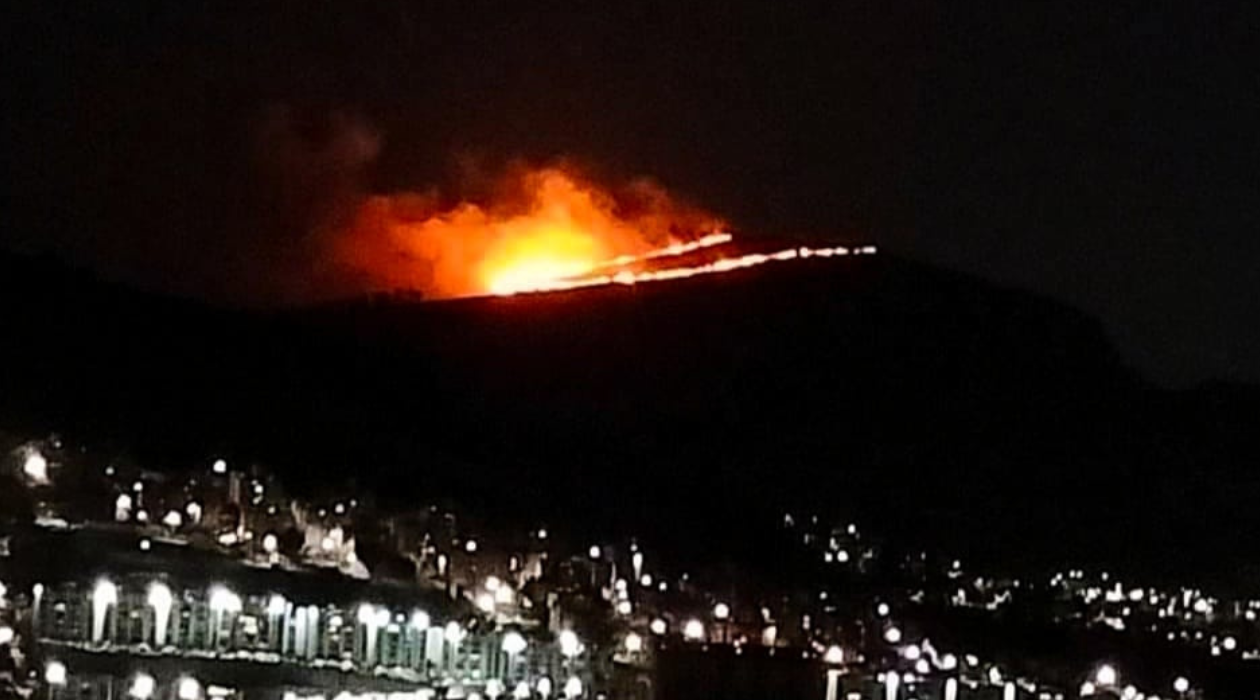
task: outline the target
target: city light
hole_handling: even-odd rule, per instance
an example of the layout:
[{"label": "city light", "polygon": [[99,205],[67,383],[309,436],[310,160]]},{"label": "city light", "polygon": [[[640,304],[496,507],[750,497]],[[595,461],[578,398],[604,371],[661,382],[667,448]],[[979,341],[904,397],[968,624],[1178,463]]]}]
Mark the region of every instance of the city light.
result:
[{"label": "city light", "polygon": [[476,552],[478,548],[478,544],[476,540],[470,539],[465,543],[465,551],[470,554],[472,554]]},{"label": "city light", "polygon": [[1094,677],[1094,681],[1097,686],[1106,687],[1110,687],[1115,686],[1118,682],[1118,673],[1114,666],[1107,664],[1103,664],[1097,668]]},{"label": "city light", "polygon": [[178,681],[177,686],[177,695],[179,700],[198,700],[201,692],[201,687],[199,682],[195,679],[191,677],[185,676]]},{"label": "city light", "polygon": [[459,645],[466,636],[465,630],[455,621],[449,621],[443,631],[444,640],[455,646]]},{"label": "city light", "polygon": [[273,617],[278,617],[284,614],[287,607],[287,602],[283,596],[278,594],[272,594],[268,600],[267,610],[269,615]]},{"label": "city light", "polygon": [[634,632],[629,632],[626,636],[624,642],[625,649],[628,653],[635,654],[640,653],[643,649],[643,638],[638,634]]},{"label": "city light", "polygon": [[583,685],[580,679],[574,676],[567,680],[563,689],[565,697],[573,700],[580,697],[583,692]]},{"label": "city light", "polygon": [[212,469],[213,473],[218,474],[225,474],[227,471],[227,464],[225,460],[221,459],[216,459],[212,465]]},{"label": "city light", "polygon": [[1188,679],[1184,677],[1177,677],[1173,682],[1173,688],[1176,693],[1184,694],[1190,690],[1190,683]]},{"label": "city light", "polygon": [[663,618],[654,618],[649,624],[649,630],[654,634],[658,635],[658,636],[666,634],[668,630],[668,624]]},{"label": "city light", "polygon": [[162,521],[165,526],[172,529],[177,529],[181,527],[183,523],[183,518],[179,511],[175,510],[171,510],[167,512]]},{"label": "city light", "polygon": [[50,685],[60,687],[66,685],[68,677],[67,667],[59,661],[49,661],[45,666],[44,680]]},{"label": "city light", "polygon": [[29,449],[23,462],[22,470],[24,475],[33,482],[40,485],[45,485],[49,483],[48,472],[48,464],[47,459],[37,450]]},{"label": "city light", "polygon": [[482,592],[475,597],[475,604],[478,609],[485,613],[492,613],[495,611],[496,603],[493,593]]},{"label": "city light", "polygon": [[576,633],[567,629],[560,632],[558,639],[559,644],[562,655],[572,658],[580,654],[583,646]]},{"label": "city light", "polygon": [[945,681],[944,692],[944,700],[957,700],[958,694],[958,679],[950,677]]},{"label": "city light", "polygon": [[210,608],[213,612],[224,613],[239,613],[242,609],[242,601],[240,597],[225,587],[221,586],[215,586],[210,589],[209,604]]},{"label": "city light", "polygon": [[528,700],[531,694],[529,684],[525,681],[519,681],[516,685],[512,693],[513,698],[516,700]]},{"label": "city light", "polygon": [[729,606],[725,603],[719,602],[714,606],[713,613],[715,619],[722,621],[727,620],[730,616],[731,612]]},{"label": "city light", "polygon": [[543,676],[536,683],[537,694],[543,698],[549,697],[553,689],[552,681],[549,677]]},{"label": "city light", "polygon": [[431,623],[429,615],[423,611],[419,610],[414,610],[410,620],[411,627],[416,630],[423,630],[428,629]]},{"label": "city light", "polygon": [[7,625],[2,625],[0,628],[0,646],[11,644],[15,638],[15,634],[13,628]]},{"label": "city light", "polygon": [[267,532],[262,539],[262,548],[266,554],[275,554],[278,550],[279,543],[278,538],[274,533]]},{"label": "city light", "polygon": [[826,650],[823,656],[823,661],[830,664],[839,664],[844,662],[844,650],[838,645],[831,645]]},{"label": "city light", "polygon": [[1082,683],[1079,690],[1079,695],[1083,697],[1093,696],[1096,692],[1096,685],[1091,681],[1086,680]]},{"label": "city light", "polygon": [[156,688],[156,683],[154,677],[146,673],[140,672],[134,677],[128,692],[130,696],[139,700],[149,700],[153,695]]},{"label": "city light", "polygon": [[589,548],[588,553],[589,557],[593,560],[599,559],[601,555],[601,548],[597,545],[593,545]]},{"label": "city light", "polygon": [[882,602],[877,605],[876,612],[879,617],[887,617],[890,613],[890,608],[888,604]]},{"label": "city light", "polygon": [[683,628],[683,635],[685,639],[692,641],[699,641],[704,639],[705,635],[705,631],[703,623],[696,619],[690,619],[685,624]]},{"label": "city light", "polygon": [[894,626],[889,626],[884,632],[883,636],[884,640],[890,644],[897,644],[901,642],[902,636],[900,629]]},{"label": "city light", "polygon": [[509,631],[504,637],[502,641],[501,647],[504,652],[510,655],[516,655],[525,651],[529,644],[522,635],[514,631]]}]

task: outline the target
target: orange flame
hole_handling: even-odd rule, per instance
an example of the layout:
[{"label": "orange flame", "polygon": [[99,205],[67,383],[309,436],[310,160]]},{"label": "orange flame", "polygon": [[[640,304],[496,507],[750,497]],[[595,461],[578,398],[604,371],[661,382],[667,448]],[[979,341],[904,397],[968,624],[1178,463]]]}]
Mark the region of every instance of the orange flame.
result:
[{"label": "orange flame", "polygon": [[[435,297],[500,295],[668,280],[725,272],[800,258],[873,254],[875,247],[789,248],[775,252],[728,256],[722,247],[733,240],[717,218],[677,204],[659,189],[640,183],[620,200],[558,167],[529,171],[512,183],[513,189],[486,206],[464,202],[443,211],[429,195],[374,196],[362,204],[350,235],[338,239],[338,260],[367,276],[370,286],[417,289]],[[700,263],[683,257],[707,249]]]},{"label": "orange flame", "polygon": [[590,275],[603,268],[664,255],[676,255],[716,242],[721,223],[707,214],[678,205],[659,189],[640,183],[620,200],[558,167],[531,171],[512,183],[514,190],[486,206],[464,202],[444,211],[436,209],[433,198],[415,195],[370,197],[359,210],[351,235],[337,242],[340,261],[367,274],[375,286],[418,288],[436,297],[506,294],[554,288],[562,281]]}]

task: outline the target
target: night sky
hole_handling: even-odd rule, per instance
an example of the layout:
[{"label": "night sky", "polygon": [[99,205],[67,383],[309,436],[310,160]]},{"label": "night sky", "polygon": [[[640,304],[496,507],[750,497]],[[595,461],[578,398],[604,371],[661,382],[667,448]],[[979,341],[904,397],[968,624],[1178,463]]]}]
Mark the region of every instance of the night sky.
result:
[{"label": "night sky", "polygon": [[1243,3],[1137,2],[905,2],[509,3],[499,2],[22,2],[6,11],[4,129],[7,182],[0,246],[52,254],[134,284],[219,301],[259,304],[274,300],[273,280],[312,268],[311,227],[345,192],[445,188],[515,159],[571,158],[608,181],[652,174],[667,188],[728,218],[741,235],[804,235],[874,241],[893,251],[1062,299],[1100,317],[1126,357],[1153,377],[1174,384],[1219,378],[1260,382],[1260,299],[1253,270],[1260,266],[1256,28]]}]

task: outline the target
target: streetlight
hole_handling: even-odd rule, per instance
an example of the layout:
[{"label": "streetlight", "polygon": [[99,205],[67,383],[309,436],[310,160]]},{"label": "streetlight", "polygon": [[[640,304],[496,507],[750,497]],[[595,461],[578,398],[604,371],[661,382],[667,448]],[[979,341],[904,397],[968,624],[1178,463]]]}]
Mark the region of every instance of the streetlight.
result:
[{"label": "streetlight", "polygon": [[730,616],[730,607],[726,603],[720,602],[714,606],[713,612],[715,619],[722,621],[727,620]]},{"label": "streetlight", "polygon": [[116,585],[106,579],[100,579],[94,586],[92,596],[92,611],[93,615],[92,636],[92,641],[98,643],[104,640],[105,624],[109,606],[117,605],[118,597],[118,590]]},{"label": "streetlight", "polygon": [[886,642],[890,644],[896,644],[900,642],[902,638],[902,634],[899,628],[891,626],[886,629],[883,636]]},{"label": "streetlight", "polygon": [[138,672],[134,678],[131,686],[129,690],[129,695],[138,700],[149,700],[152,696],[156,688],[156,683],[154,677],[144,672]]},{"label": "streetlight", "polygon": [[589,557],[593,560],[598,560],[601,555],[601,548],[597,545],[593,545],[589,548],[588,553]]},{"label": "streetlight", "polygon": [[518,655],[526,650],[528,643],[522,635],[514,631],[509,631],[504,637],[501,644],[502,650],[510,656]]},{"label": "streetlight", "polygon": [[180,678],[177,684],[177,696],[179,700],[198,700],[201,690],[200,683],[194,678],[187,676]]},{"label": "streetlight", "polygon": [[844,662],[844,653],[842,648],[838,645],[831,645],[826,650],[823,656],[823,662],[830,664],[840,664]]},{"label": "streetlight", "polygon": [[173,602],[173,594],[167,585],[159,581],[154,581],[148,588],[147,601],[154,611],[154,644],[159,648],[165,645],[166,638]]},{"label": "streetlight", "polygon": [[1096,686],[1109,687],[1115,686],[1118,681],[1118,673],[1114,666],[1107,664],[1102,664],[1096,671],[1094,679]]},{"label": "streetlight", "polygon": [[1173,681],[1173,690],[1179,694],[1184,694],[1188,692],[1190,688],[1190,682],[1186,677],[1180,676]]},{"label": "streetlight", "polygon": [[690,641],[699,641],[703,639],[705,635],[704,625],[698,619],[690,619],[684,624],[683,633],[684,638]]},{"label": "streetlight", "polygon": [[46,682],[51,686],[61,687],[66,685],[68,673],[65,665],[58,661],[50,661],[46,664],[44,677]]},{"label": "streetlight", "polygon": [[625,636],[624,645],[627,652],[632,654],[636,654],[641,652],[643,648],[643,638],[638,634],[634,632],[630,632]]},{"label": "streetlight", "polygon": [[662,618],[655,618],[649,623],[649,628],[652,633],[659,636],[666,634],[668,630],[668,623]]}]

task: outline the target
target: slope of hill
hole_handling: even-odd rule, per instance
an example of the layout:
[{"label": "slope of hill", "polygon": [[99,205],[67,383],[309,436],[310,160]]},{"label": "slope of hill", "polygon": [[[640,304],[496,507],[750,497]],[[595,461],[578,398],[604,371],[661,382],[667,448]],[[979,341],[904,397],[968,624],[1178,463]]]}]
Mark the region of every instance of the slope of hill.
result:
[{"label": "slope of hill", "polygon": [[1227,569],[1253,551],[1260,517],[1246,504],[1260,493],[1253,467],[1260,452],[1254,427],[1260,397],[1248,387],[1206,387],[1190,392],[1164,392],[1139,379],[1119,361],[1097,323],[1072,309],[1032,296],[894,258],[806,260],[701,279],[543,295],[427,303],[380,297],[288,312],[231,311],[128,291],[44,262],[10,257],[0,262],[0,316],[9,332],[0,349],[4,380],[0,417],[14,430],[62,430],[100,444],[121,445],[151,463],[198,460],[218,451],[267,462],[311,485],[352,478],[403,504],[423,495],[453,495],[507,521],[549,519],[641,532],[691,555],[758,557],[757,526],[785,507],[853,511],[897,538],[1007,562],[1068,555],[1079,561],[1125,558],[1169,574],[1200,559]]}]

